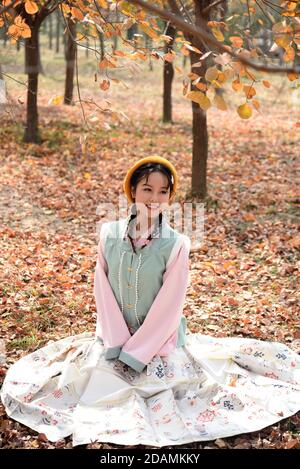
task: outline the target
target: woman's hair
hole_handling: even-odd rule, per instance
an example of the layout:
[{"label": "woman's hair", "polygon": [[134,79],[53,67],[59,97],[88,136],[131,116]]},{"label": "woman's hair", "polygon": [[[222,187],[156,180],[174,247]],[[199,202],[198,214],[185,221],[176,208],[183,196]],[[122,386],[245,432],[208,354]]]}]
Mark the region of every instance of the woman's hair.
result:
[{"label": "woman's hair", "polygon": [[[130,182],[130,187],[136,189],[137,185],[142,179],[146,177],[146,182],[148,182],[148,178],[151,173],[158,171],[167,177],[168,182],[167,184],[167,188],[170,188],[170,194],[172,193],[173,187],[173,176],[171,172],[168,168],[163,165],[159,163],[147,163],[142,165],[138,168],[136,170],[131,177]],[[135,208],[134,208],[131,214],[130,219],[128,225],[129,226],[131,222],[137,215]],[[128,232],[128,235],[134,252],[136,252],[132,239]],[[162,213],[159,213],[159,228],[161,227],[162,221]],[[147,239],[149,242],[152,238],[151,232]]]},{"label": "woman's hair", "polygon": [[137,168],[131,177],[130,182],[131,190],[132,188],[136,189],[137,185],[142,179],[146,177],[146,182],[148,182],[149,175],[154,172],[160,171],[162,174],[166,176],[168,181],[167,188],[170,188],[170,193],[172,193],[173,185],[173,177],[172,172],[168,168],[163,165],[159,163],[146,163]]}]

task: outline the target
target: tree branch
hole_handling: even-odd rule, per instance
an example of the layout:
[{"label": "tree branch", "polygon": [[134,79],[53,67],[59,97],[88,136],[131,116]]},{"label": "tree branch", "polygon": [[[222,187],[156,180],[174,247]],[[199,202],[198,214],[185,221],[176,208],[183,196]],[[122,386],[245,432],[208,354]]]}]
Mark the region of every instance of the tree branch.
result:
[{"label": "tree branch", "polygon": [[205,24],[204,20],[201,27],[188,23],[172,13],[142,0],[128,0],[129,3],[136,5],[156,14],[162,18],[171,21],[172,24],[182,30],[216,47],[220,51],[228,54],[243,64],[255,70],[273,73],[300,73],[300,65],[296,65],[292,67],[266,66],[268,65],[253,62],[242,55],[234,52],[227,46],[216,40],[214,36],[205,30]]},{"label": "tree branch", "polygon": [[15,5],[15,3],[19,0],[13,0],[10,4],[0,9],[0,15],[1,15],[7,11]]},{"label": "tree branch", "polygon": [[216,1],[209,5],[205,8],[203,10],[203,14],[206,14],[208,12],[214,7],[218,5],[227,1],[228,0],[216,0]]}]

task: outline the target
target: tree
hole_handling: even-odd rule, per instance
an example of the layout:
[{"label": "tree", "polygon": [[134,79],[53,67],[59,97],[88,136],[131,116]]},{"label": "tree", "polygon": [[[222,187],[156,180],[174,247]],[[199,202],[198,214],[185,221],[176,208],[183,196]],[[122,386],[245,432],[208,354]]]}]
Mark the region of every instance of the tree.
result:
[{"label": "tree", "polygon": [[166,26],[166,36],[171,39],[167,39],[164,52],[165,52],[164,58],[163,77],[163,122],[172,122],[172,84],[174,76],[174,69],[172,61],[173,61],[174,57],[172,53],[173,46],[176,33],[176,29],[168,22]]},{"label": "tree", "polygon": [[25,70],[28,76],[27,103],[27,111],[24,137],[24,141],[38,143],[41,141],[38,128],[38,109],[37,105],[38,83],[38,77],[40,70],[39,37],[39,30],[42,23],[57,7],[62,2],[49,0],[38,6],[34,1],[20,2],[13,2],[0,11],[5,16],[5,20],[9,20],[11,24],[8,29],[8,34],[16,41],[20,38],[25,39]]},{"label": "tree", "polygon": [[[189,49],[191,64],[190,82],[191,91],[187,92],[188,87],[185,80],[184,87],[184,93],[187,98],[192,100],[193,122],[193,143],[192,182],[191,193],[203,199],[207,194],[207,183],[206,179],[207,169],[208,145],[207,119],[206,112],[212,104],[222,111],[228,108],[222,96],[216,91],[221,89],[226,80],[232,79],[232,86],[235,91],[244,91],[245,97],[245,102],[239,106],[237,110],[241,118],[248,119],[252,114],[252,108],[259,108],[259,103],[256,99],[251,101],[256,93],[254,85],[258,80],[249,68],[256,70],[274,72],[284,72],[288,74],[288,78],[292,81],[298,78],[299,67],[280,67],[263,63],[257,63],[258,54],[255,47],[251,47],[251,31],[245,30],[246,42],[242,37],[242,31],[237,35],[227,35],[229,42],[223,33],[222,29],[226,32],[228,28],[225,21],[210,21],[210,14],[223,0],[195,0],[186,2],[173,0],[168,1],[170,10],[163,9],[151,3],[140,0],[129,0],[130,3],[141,7],[145,10],[156,14],[161,18],[168,20],[184,32],[186,40],[184,47]],[[300,24],[292,20],[299,15],[299,2],[283,2],[285,6],[281,14],[286,18],[290,18],[288,23],[284,20],[274,24],[273,29],[275,43],[285,50],[284,58],[286,63],[293,60],[295,56],[300,56],[299,48],[300,44]],[[212,53],[216,65],[208,67],[207,59]],[[233,68],[223,72],[220,67],[229,65]],[[209,92],[213,93],[213,99],[208,96]],[[243,78],[251,83],[242,83]],[[166,2],[155,2],[161,4],[165,6]],[[253,14],[255,9],[251,6]],[[248,14],[250,22],[250,9]]]},{"label": "tree", "polygon": [[76,38],[76,24],[69,16],[66,20],[67,27],[66,28],[66,36],[67,34],[66,43],[65,53],[66,65],[65,92],[64,97],[64,104],[68,105],[72,104],[73,98],[73,88],[74,78],[75,62],[77,46],[74,38]]},{"label": "tree", "polygon": [[[6,0],[0,10],[3,20],[9,24],[8,34],[17,39],[21,37],[32,40],[31,48],[38,49],[38,26],[43,16],[47,16],[60,3],[63,14],[83,24],[94,40],[99,37],[99,31],[107,39],[117,36],[121,38],[123,45],[129,48],[129,52],[102,50],[95,48],[95,54],[98,60],[102,52],[102,58],[98,64],[100,71],[106,72],[106,78],[99,87],[104,90],[110,86],[109,70],[124,66],[121,61],[156,59],[165,61],[164,46],[160,44],[167,40],[162,29],[162,20],[167,21],[177,30],[176,47],[173,51],[175,55],[191,55],[191,71],[187,73],[179,68],[183,81],[183,92],[185,99],[192,101],[194,138],[192,184],[192,192],[202,198],[206,195],[207,131],[206,122],[206,112],[212,105],[221,111],[226,109],[224,98],[217,93],[216,89],[222,89],[225,83],[229,84],[233,92],[241,94],[241,104],[236,107],[240,118],[247,119],[259,108],[257,82],[269,86],[263,74],[268,72],[273,73],[284,73],[291,82],[298,79],[300,70],[297,58],[300,56],[300,25],[298,19],[300,15],[300,1],[283,2],[278,5],[268,0],[260,0],[261,5],[255,0],[243,0],[242,4],[231,1],[228,12],[231,16],[221,20],[214,17],[215,10],[223,0],[158,0],[151,2],[140,0],[117,1],[111,0],[46,1],[13,0],[8,6]],[[274,59],[255,46],[256,36],[264,25],[263,19],[256,14],[259,7],[272,21],[272,39],[276,47],[283,52],[283,66],[277,65]],[[135,35],[132,41],[123,34],[135,25],[152,40],[150,50],[139,40],[141,35]],[[32,107],[36,109],[37,71],[30,81]],[[111,17],[120,15],[120,24],[115,24]],[[26,125],[32,124],[37,129],[37,116]],[[31,68],[37,70],[35,53]],[[27,104],[30,112],[30,95]],[[112,116],[118,116],[118,112],[114,111]],[[110,111],[104,108],[103,113]]]}]

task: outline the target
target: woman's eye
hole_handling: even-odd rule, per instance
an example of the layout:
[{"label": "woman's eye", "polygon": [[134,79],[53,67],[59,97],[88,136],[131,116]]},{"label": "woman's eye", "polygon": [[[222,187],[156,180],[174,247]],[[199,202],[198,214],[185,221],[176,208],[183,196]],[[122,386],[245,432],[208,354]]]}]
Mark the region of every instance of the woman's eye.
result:
[{"label": "woman's eye", "polygon": [[[148,188],[144,188],[144,191],[150,191],[152,190]],[[161,191],[161,193],[165,194],[168,192],[166,191]]]}]

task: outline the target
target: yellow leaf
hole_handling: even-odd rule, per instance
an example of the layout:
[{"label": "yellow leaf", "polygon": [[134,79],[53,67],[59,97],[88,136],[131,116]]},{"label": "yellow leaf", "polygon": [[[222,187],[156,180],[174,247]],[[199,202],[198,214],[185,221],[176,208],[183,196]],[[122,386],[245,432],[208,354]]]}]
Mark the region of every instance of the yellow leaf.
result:
[{"label": "yellow leaf", "polygon": [[105,0],[98,0],[98,4],[103,8],[107,9],[108,7],[107,1]]},{"label": "yellow leaf", "polygon": [[69,14],[71,10],[70,7],[63,2],[61,5],[62,10],[64,14],[64,15],[68,15],[68,12]]},{"label": "yellow leaf", "polygon": [[296,0],[295,2],[291,1],[292,2],[288,2],[286,6],[287,10],[290,11],[294,11],[296,8],[297,4]]},{"label": "yellow leaf", "polygon": [[228,80],[234,77],[234,70],[231,69],[233,68],[228,68],[230,69],[227,69],[224,71],[225,79]]},{"label": "yellow leaf", "polygon": [[225,38],[224,37],[223,33],[219,30],[221,29],[215,28],[213,26],[212,30],[211,30],[214,36],[219,42],[223,42]]},{"label": "yellow leaf", "polygon": [[116,65],[112,62],[105,58],[99,63],[99,67],[100,69],[105,68],[116,68]]},{"label": "yellow leaf", "polygon": [[177,66],[175,66],[175,70],[180,74],[183,74],[183,69],[181,67]]},{"label": "yellow leaf", "polygon": [[217,94],[214,98],[213,102],[214,106],[218,108],[220,110],[225,111],[227,110],[227,106],[226,103],[222,97],[218,95]]},{"label": "yellow leaf", "polygon": [[38,12],[38,8],[37,4],[33,1],[29,0],[26,0],[25,5],[25,9],[28,14],[32,15]]},{"label": "yellow leaf", "polygon": [[110,81],[105,79],[100,83],[100,88],[105,91],[108,89],[109,89],[110,85]]},{"label": "yellow leaf", "polygon": [[224,83],[226,81],[226,77],[224,73],[219,71],[218,77],[218,81],[221,83]]},{"label": "yellow leaf", "polygon": [[158,34],[149,26],[146,24],[141,24],[141,28],[144,32],[146,34],[153,39],[156,40],[159,38]]},{"label": "yellow leaf", "polygon": [[232,87],[234,91],[238,92],[242,90],[243,88],[243,84],[239,81],[241,80],[237,79],[232,82]]},{"label": "yellow leaf", "polygon": [[243,215],[243,219],[246,221],[255,221],[255,216],[251,213],[247,213]]},{"label": "yellow leaf", "polygon": [[246,103],[243,103],[245,104],[239,106],[237,109],[237,111],[239,115],[242,119],[249,119],[252,115],[252,110],[250,106]]},{"label": "yellow leaf", "polygon": [[217,79],[218,78],[219,70],[215,67],[212,67],[208,68],[205,74],[205,78],[206,80],[211,82]]},{"label": "yellow leaf", "polygon": [[196,91],[191,91],[185,96],[189,99],[190,99],[195,102],[199,104],[202,99],[204,93]]},{"label": "yellow leaf", "polygon": [[285,54],[283,56],[283,60],[286,62],[293,61],[295,57],[295,51],[292,46],[287,46],[286,49]]},{"label": "yellow leaf", "polygon": [[197,73],[191,72],[190,72],[186,75],[193,80],[200,79],[200,77]]},{"label": "yellow leaf", "polygon": [[195,102],[199,104],[199,105],[203,110],[207,110],[210,106],[211,108],[211,103],[208,97],[203,93],[199,91],[190,91],[186,96],[186,98],[190,99]]},{"label": "yellow leaf", "polygon": [[195,85],[198,89],[202,91],[206,91],[207,90],[207,86],[204,84],[200,82],[198,83],[195,84]]},{"label": "yellow leaf", "polygon": [[252,99],[252,97],[256,95],[256,91],[254,87],[252,87],[254,86],[244,85],[243,89],[245,94],[247,98],[248,99]]},{"label": "yellow leaf", "polygon": [[91,173],[87,172],[84,173],[84,178],[87,179],[91,179]]},{"label": "yellow leaf", "polygon": [[292,39],[292,35],[286,34],[275,34],[274,38],[274,42],[279,46],[285,49],[287,47],[288,47]]},{"label": "yellow leaf", "polygon": [[73,17],[74,17],[80,21],[84,19],[84,15],[81,11],[80,9],[73,7],[71,9],[71,13]]},{"label": "yellow leaf", "polygon": [[76,40],[79,41],[83,40],[83,38],[84,40],[86,36],[83,34],[79,32],[77,32],[76,36]]},{"label": "yellow leaf", "polygon": [[202,109],[206,111],[208,109],[211,107],[211,102],[209,98],[204,94],[202,100],[199,104],[199,105]]},{"label": "yellow leaf", "polygon": [[299,77],[299,75],[295,73],[287,73],[287,76],[290,81],[293,81],[298,79]]},{"label": "yellow leaf", "polygon": [[166,53],[163,57],[165,61],[169,62],[173,62],[174,58],[175,58],[175,54],[170,51],[171,52]]},{"label": "yellow leaf", "polygon": [[52,98],[51,98],[50,102],[52,103],[50,104],[59,105],[63,102],[63,96],[56,96]]},{"label": "yellow leaf", "polygon": [[239,48],[241,48],[243,45],[243,39],[241,37],[237,36],[233,36],[229,37],[229,38],[234,47]]},{"label": "yellow leaf", "polygon": [[117,50],[116,50],[112,53],[117,56],[124,57],[125,55],[125,53],[121,51]]},{"label": "yellow leaf", "polygon": [[185,47],[188,49],[197,53],[202,53],[199,49],[195,47],[190,45],[191,44],[185,43]]},{"label": "yellow leaf", "polygon": [[263,84],[266,88],[270,88],[271,86],[270,82],[266,80],[263,80],[262,84],[263,82]]}]

